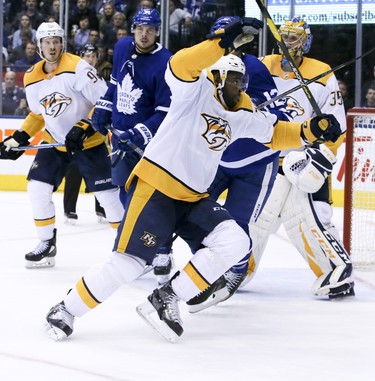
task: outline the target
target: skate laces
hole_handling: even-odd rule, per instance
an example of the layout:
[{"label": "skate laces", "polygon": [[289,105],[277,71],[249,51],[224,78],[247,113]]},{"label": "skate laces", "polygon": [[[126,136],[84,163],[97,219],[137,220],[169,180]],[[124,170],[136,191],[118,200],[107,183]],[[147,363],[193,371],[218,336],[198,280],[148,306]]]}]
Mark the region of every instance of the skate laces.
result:
[{"label": "skate laces", "polygon": [[74,317],[71,313],[67,311],[65,305],[63,304],[58,304],[52,308],[47,317],[50,320],[61,320],[71,328],[73,327]]},{"label": "skate laces", "polygon": [[164,292],[163,300],[164,302],[164,311],[163,311],[165,316],[168,320],[177,322],[181,325],[182,325],[182,321],[180,317],[179,308],[178,303],[179,299],[176,294],[172,291],[171,293],[167,292]]},{"label": "skate laces", "polygon": [[156,267],[166,267],[169,265],[170,259],[170,254],[157,254],[153,261],[153,266]]},{"label": "skate laces", "polygon": [[49,247],[49,240],[45,241],[40,241],[39,243],[34,249],[31,253],[35,255],[41,254],[46,251]]},{"label": "skate laces", "polygon": [[227,283],[227,287],[229,292],[232,292],[232,290],[236,289],[238,285],[239,285],[243,278],[243,273],[235,273],[231,271],[229,271],[225,273],[225,278]]}]

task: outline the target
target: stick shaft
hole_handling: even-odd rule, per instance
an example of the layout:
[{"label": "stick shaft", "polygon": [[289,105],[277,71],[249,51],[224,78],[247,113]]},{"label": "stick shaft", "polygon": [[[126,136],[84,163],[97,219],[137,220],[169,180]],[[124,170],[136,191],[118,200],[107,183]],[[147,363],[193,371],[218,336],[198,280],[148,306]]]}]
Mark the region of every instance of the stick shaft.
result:
[{"label": "stick shaft", "polygon": [[66,146],[62,143],[52,143],[48,144],[32,145],[26,146],[22,146],[10,148],[14,151],[22,151],[36,149],[43,149],[59,147],[63,147]]}]

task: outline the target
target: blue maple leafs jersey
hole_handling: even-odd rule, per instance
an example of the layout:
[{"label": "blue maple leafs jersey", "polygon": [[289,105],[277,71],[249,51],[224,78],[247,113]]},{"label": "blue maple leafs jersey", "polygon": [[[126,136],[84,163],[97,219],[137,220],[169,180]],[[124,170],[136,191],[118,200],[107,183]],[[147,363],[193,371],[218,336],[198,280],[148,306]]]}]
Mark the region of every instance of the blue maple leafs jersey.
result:
[{"label": "blue maple leafs jersey", "polygon": [[[238,174],[248,172],[248,165],[255,166],[264,166],[265,162],[272,161],[274,157],[280,151],[274,151],[266,147],[254,139],[243,138],[237,140],[227,147],[223,155],[220,165],[229,171]],[[257,57],[247,54],[242,57],[246,68],[246,72],[249,77],[249,85],[246,92],[251,98],[254,104],[258,105],[278,95],[278,91],[275,83],[268,69]],[[267,110],[271,113],[276,115],[279,120],[288,121],[292,119],[287,112],[285,100],[281,99],[269,105]]]},{"label": "blue maple leafs jersey", "polygon": [[154,135],[169,109],[171,92],[165,81],[164,77],[167,64],[171,54],[167,49],[158,44],[155,50],[147,54],[138,54],[135,50],[134,37],[125,37],[116,43],[114,51],[114,62],[109,86],[104,98],[113,102],[112,122],[114,127],[121,131],[133,128],[136,124],[141,123],[147,126]]}]

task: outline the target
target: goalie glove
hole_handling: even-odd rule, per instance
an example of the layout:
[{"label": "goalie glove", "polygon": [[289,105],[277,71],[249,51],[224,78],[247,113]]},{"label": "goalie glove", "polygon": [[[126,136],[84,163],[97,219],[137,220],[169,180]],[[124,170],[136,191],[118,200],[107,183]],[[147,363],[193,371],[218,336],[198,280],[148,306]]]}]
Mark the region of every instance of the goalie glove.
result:
[{"label": "goalie glove", "polygon": [[243,18],[239,18],[232,22],[226,25],[222,28],[217,30],[213,33],[208,34],[206,37],[208,39],[212,39],[221,38],[221,41],[219,42],[219,46],[225,49],[227,55],[233,50],[235,50],[239,48],[243,45],[247,44],[254,39],[254,35],[259,34],[259,30],[263,28],[264,22],[257,19],[249,17],[245,17]]},{"label": "goalie glove", "polygon": [[84,141],[95,133],[95,130],[93,129],[91,121],[85,119],[81,119],[80,121],[75,124],[66,136],[65,141],[65,146],[68,152],[69,152],[73,155],[76,151],[83,150],[84,146]]},{"label": "goalie glove", "polygon": [[26,151],[14,151],[11,149],[21,146],[25,146],[29,145],[29,141],[30,135],[24,131],[16,130],[13,135],[5,139],[0,144],[0,159],[16,160]]},{"label": "goalie glove", "polygon": [[107,126],[111,124],[112,118],[112,113],[113,103],[110,101],[103,98],[100,98],[96,103],[94,111],[91,118],[92,122],[93,128],[100,133],[105,136],[108,134]]},{"label": "goalie glove", "polygon": [[303,151],[293,151],[287,154],[283,161],[283,171],[288,180],[300,190],[307,193],[315,193],[321,188],[329,174],[331,173],[336,160],[335,155],[331,152],[329,148],[321,144],[319,148],[307,148]]},{"label": "goalie glove", "polygon": [[152,134],[150,130],[144,125],[139,123],[135,127],[128,130],[122,133],[118,137],[118,148],[122,151],[128,152],[132,151],[149,143],[152,138]]},{"label": "goalie glove", "polygon": [[313,143],[319,140],[320,142],[329,141],[336,142],[341,134],[341,130],[340,125],[334,115],[330,114],[322,114],[321,116],[317,116],[306,121],[301,125],[301,136],[303,140],[307,143]]}]

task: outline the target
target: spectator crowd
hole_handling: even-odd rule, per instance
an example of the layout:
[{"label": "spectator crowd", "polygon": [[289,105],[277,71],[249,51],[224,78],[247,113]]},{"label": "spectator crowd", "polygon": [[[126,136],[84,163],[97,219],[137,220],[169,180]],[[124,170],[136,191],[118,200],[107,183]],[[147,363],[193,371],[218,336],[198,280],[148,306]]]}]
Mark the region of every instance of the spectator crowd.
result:
[{"label": "spectator crowd", "polygon": [[[54,21],[59,22],[61,0],[22,0],[18,2],[4,0],[3,60],[3,81],[2,85],[3,103],[2,115],[27,115],[27,106],[23,89],[23,73],[41,59],[37,52],[36,37],[36,30],[41,23]],[[140,8],[158,8],[161,4],[154,0],[70,0],[68,12],[67,51],[78,55],[87,44],[94,46],[98,52],[98,61],[96,67],[100,75],[108,81],[112,68],[113,51],[115,43],[121,38],[130,34],[133,15]],[[200,20],[200,9],[203,3],[212,3],[212,1],[186,0],[170,0],[170,30],[173,35],[184,33],[183,43],[187,45],[186,34],[190,32],[193,22]],[[181,43],[182,39],[176,38],[171,40],[170,49],[173,53],[182,47]],[[200,38],[203,39],[205,35],[203,31]],[[190,45],[198,41],[191,40]]]}]

